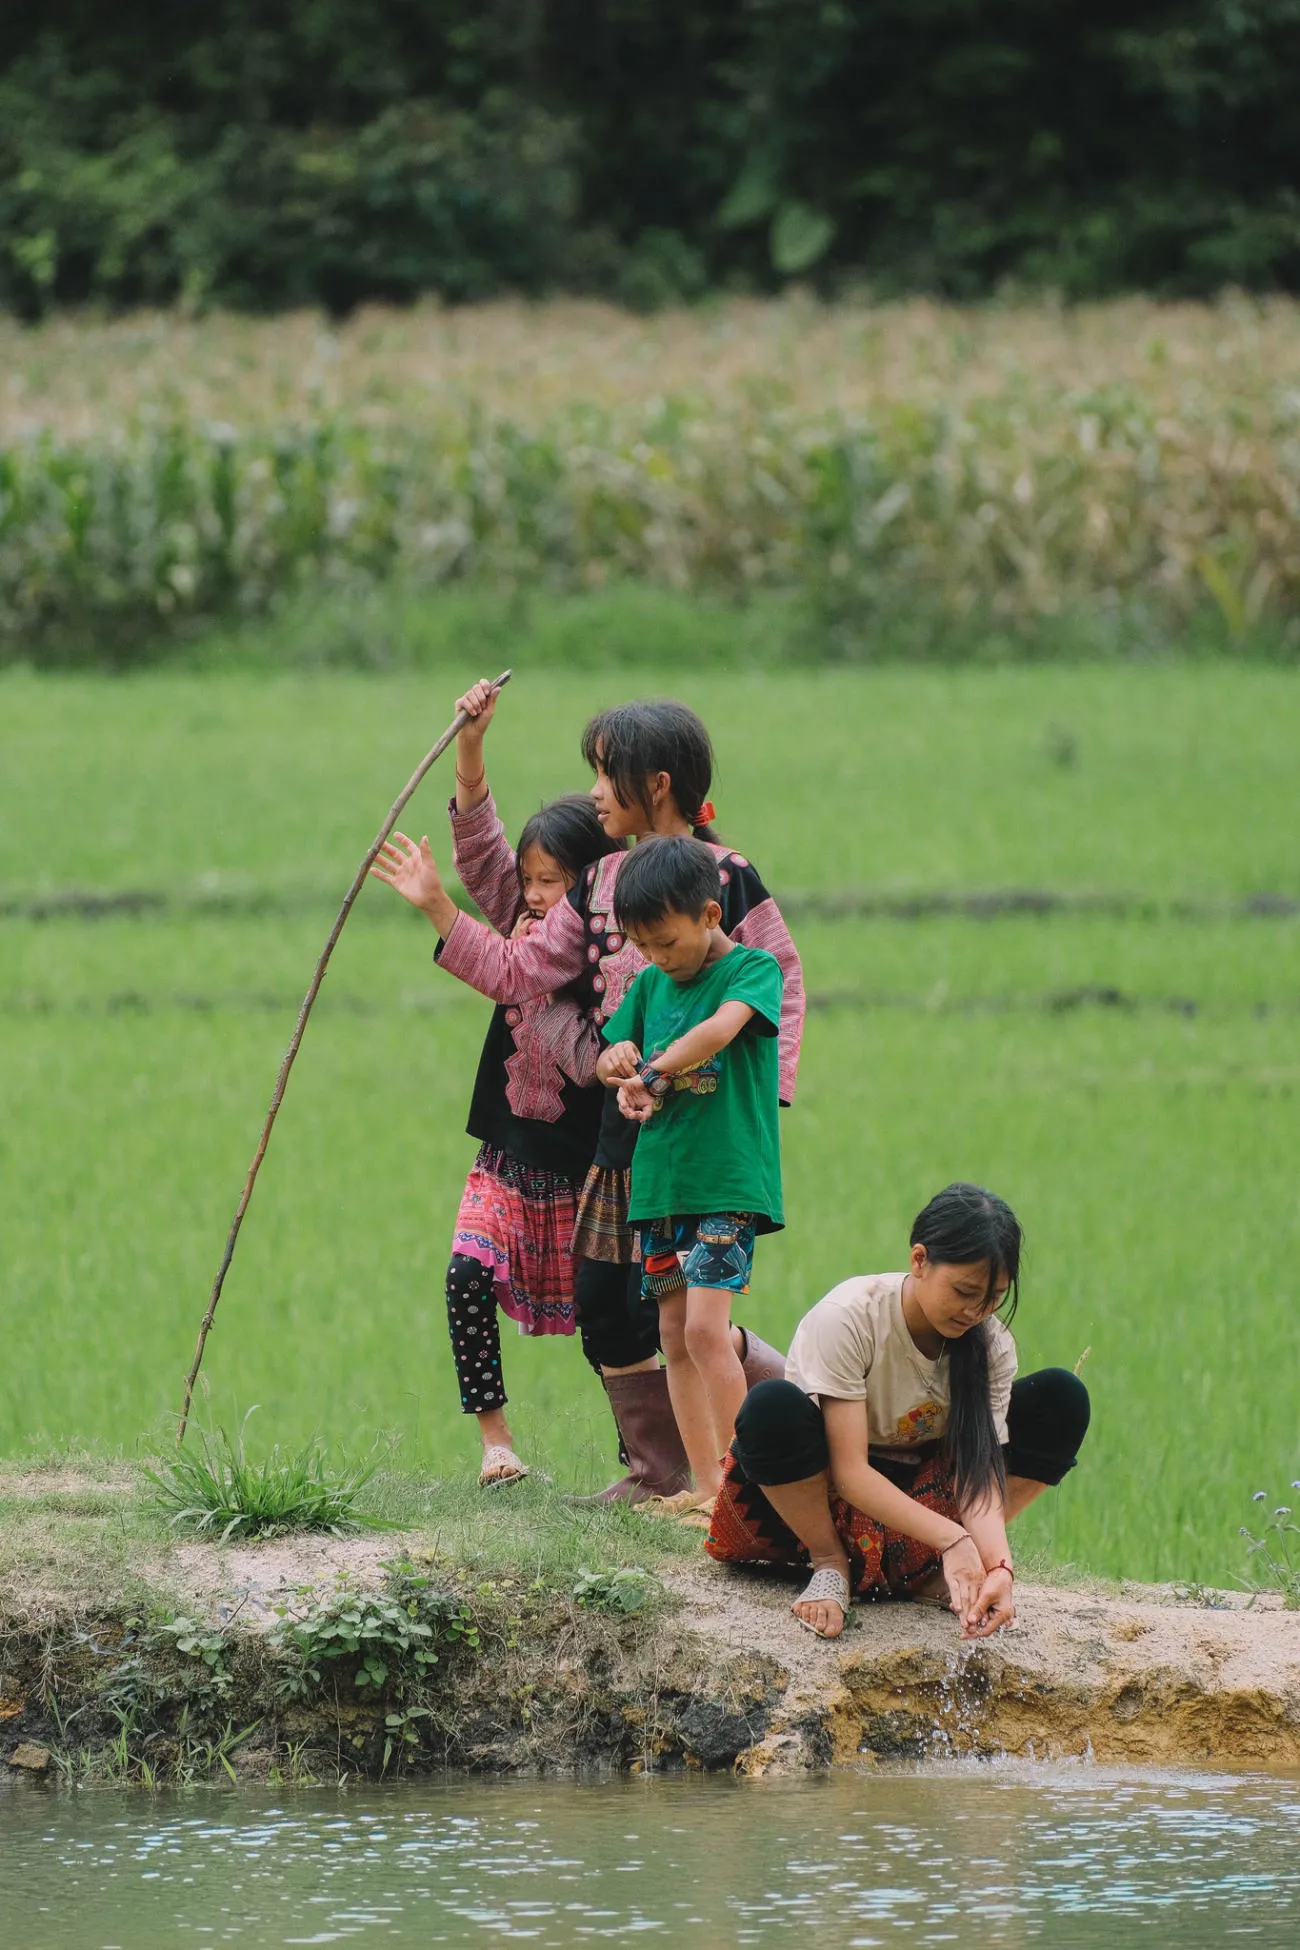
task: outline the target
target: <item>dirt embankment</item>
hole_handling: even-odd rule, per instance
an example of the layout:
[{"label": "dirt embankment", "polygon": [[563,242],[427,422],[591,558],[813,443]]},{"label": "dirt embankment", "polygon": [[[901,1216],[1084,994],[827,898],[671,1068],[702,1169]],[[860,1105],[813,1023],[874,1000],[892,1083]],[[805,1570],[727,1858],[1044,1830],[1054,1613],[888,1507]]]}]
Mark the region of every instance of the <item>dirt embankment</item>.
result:
[{"label": "dirt embankment", "polygon": [[788,1589],[751,1576],[726,1578],[693,1569],[670,1580],[687,1594],[693,1630],[711,1642],[778,1659],[787,1680],[761,1739],[737,1759],[742,1772],[761,1773],[890,1758],[944,1755],[1093,1756],[1099,1761],[1166,1764],[1210,1763],[1300,1768],[1300,1612],[1284,1611],[1278,1599],[1201,1592],[1193,1604],[1164,1587],[1125,1586],[1121,1597],[1029,1584],[1019,1588],[1017,1625],[988,1642],[961,1645],[950,1617],[930,1607],[900,1604],[857,1609],[842,1639],[823,1643],[791,1626]]},{"label": "dirt embankment", "polygon": [[61,1607],[49,1591],[36,1611],[10,1603],[0,1621],[0,1767],[79,1778],[187,1779],[206,1774],[377,1773],[455,1766],[485,1770],[726,1766],[751,1775],[950,1754],[1095,1757],[1108,1762],[1300,1766],[1300,1616],[1274,1600],[1131,1586],[1114,1595],[1025,1584],[1016,1627],[985,1644],[961,1646],[952,1619],[938,1609],[904,1604],[857,1608],[842,1639],[821,1642],[795,1625],[789,1584],[688,1559],[660,1564],[670,1602],[631,1618],[575,1605],[567,1592],[462,1573],[411,1537],[400,1546],[472,1621],[477,1640],[447,1640],[436,1664],[407,1686],[393,1657],[384,1684],[357,1687],[353,1660],[338,1662],[315,1689],[288,1689],[274,1630],[286,1606],[300,1615],[340,1591],[380,1592],[396,1549],[393,1538],[275,1542],[244,1548],[183,1544],[166,1553],[167,1611],[199,1621],[199,1649],[178,1644],[174,1626],[142,1623],[140,1594]]}]

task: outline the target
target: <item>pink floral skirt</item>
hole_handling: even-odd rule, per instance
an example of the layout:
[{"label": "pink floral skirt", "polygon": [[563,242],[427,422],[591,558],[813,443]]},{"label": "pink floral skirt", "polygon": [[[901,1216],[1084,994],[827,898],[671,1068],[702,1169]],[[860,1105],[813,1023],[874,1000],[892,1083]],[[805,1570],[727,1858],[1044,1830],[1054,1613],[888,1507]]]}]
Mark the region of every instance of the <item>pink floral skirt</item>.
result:
[{"label": "pink floral skirt", "polygon": [[578,1183],[564,1174],[526,1164],[509,1154],[483,1144],[468,1177],[457,1215],[452,1252],[481,1261],[492,1273],[497,1304],[528,1335],[571,1334],[575,1331],[574,1264],[570,1248],[577,1208]]}]

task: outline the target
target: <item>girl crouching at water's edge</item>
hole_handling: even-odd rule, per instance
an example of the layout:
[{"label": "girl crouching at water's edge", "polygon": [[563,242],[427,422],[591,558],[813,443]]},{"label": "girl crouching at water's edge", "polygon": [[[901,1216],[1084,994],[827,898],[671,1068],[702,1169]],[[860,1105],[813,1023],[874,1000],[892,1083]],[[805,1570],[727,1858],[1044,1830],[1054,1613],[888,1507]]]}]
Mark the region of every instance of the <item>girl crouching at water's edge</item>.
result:
[{"label": "girl crouching at water's edge", "polygon": [[814,1577],[793,1608],[801,1625],[826,1638],[840,1634],[852,1599],[922,1598],[950,1605],[967,1638],[982,1638],[1014,1620],[1013,1563],[1005,1525],[1073,1467],[1091,1412],[1084,1384],[1068,1370],[1046,1369],[1015,1380],[1016,1347],[1006,1326],[1017,1300],[1022,1228],[1005,1202],[978,1186],[957,1183],[932,1198],[912,1227],[908,1271],[849,1278],[826,1295],[798,1325],[787,1360],[787,1378],[760,1383],[741,1406],[705,1548],[718,1561],[811,1566]]}]

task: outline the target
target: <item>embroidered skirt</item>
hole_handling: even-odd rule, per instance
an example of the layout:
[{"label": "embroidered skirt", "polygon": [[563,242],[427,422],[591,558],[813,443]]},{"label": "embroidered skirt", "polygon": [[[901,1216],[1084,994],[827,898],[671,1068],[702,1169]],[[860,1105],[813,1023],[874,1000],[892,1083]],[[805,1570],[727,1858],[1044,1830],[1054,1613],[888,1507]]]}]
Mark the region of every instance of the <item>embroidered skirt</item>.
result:
[{"label": "embroidered skirt", "polygon": [[[931,1546],[890,1529],[838,1497],[831,1498],[831,1514],[838,1534],[850,1558],[849,1581],[855,1596],[871,1601],[907,1596],[940,1568],[940,1557]],[[747,1479],[731,1452],[724,1461],[723,1484],[715,1503],[704,1550],[719,1562],[766,1563],[796,1567],[809,1565],[807,1550],[777,1515],[761,1488]],[[960,1521],[952,1472],[934,1457],[921,1465],[908,1492],[918,1503],[955,1521]]]},{"label": "embroidered skirt", "polygon": [[624,1265],[636,1264],[640,1257],[637,1228],[629,1223],[627,1217],[631,1194],[631,1169],[592,1165],[578,1196],[576,1217],[571,1246],[573,1256]]},{"label": "embroidered skirt", "polygon": [[577,1211],[577,1182],[564,1174],[526,1164],[509,1154],[484,1143],[469,1174],[457,1215],[452,1252],[478,1260],[492,1271],[497,1305],[529,1335],[574,1333],[574,1262],[570,1247]]}]

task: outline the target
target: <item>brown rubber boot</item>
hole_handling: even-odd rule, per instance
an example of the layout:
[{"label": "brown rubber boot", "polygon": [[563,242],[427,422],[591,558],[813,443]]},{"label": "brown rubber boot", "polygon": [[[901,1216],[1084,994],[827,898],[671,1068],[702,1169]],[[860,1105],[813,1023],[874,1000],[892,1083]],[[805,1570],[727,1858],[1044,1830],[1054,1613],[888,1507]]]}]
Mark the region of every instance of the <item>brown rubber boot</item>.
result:
[{"label": "brown rubber boot", "polygon": [[573,1500],[593,1502],[627,1501],[636,1504],[652,1496],[670,1496],[690,1486],[691,1472],[677,1428],[668,1391],[666,1370],[661,1367],[652,1370],[606,1375],[602,1378],[629,1462],[628,1474],[593,1497]]},{"label": "brown rubber boot", "polygon": [[741,1359],[747,1385],[751,1388],[761,1381],[768,1379],[784,1379],[786,1371],[786,1357],[776,1349],[763,1341],[750,1330],[740,1327],[745,1346]]}]

